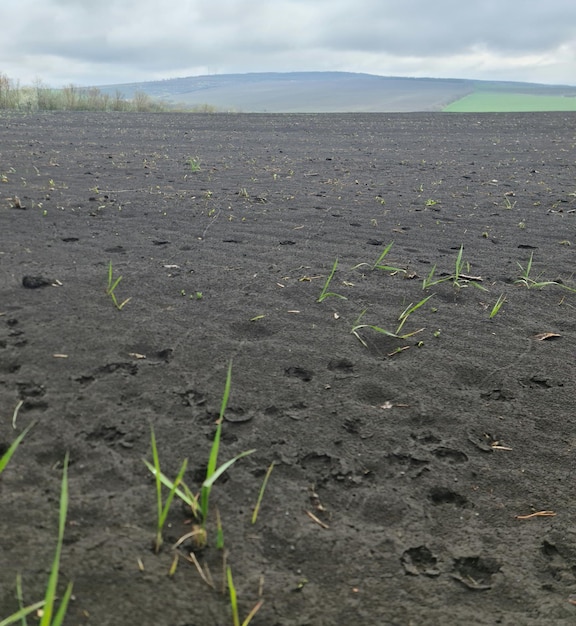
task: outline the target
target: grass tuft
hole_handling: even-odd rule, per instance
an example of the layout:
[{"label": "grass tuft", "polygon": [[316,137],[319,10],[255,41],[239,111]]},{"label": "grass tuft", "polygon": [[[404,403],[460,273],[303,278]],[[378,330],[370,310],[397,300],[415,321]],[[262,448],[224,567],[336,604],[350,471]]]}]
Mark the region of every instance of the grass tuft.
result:
[{"label": "grass tuft", "polygon": [[[207,544],[207,533],[206,526],[209,515],[209,507],[210,495],[214,484],[220,476],[232,466],[238,460],[255,452],[253,449],[242,452],[218,467],[218,458],[220,445],[222,426],[230,392],[232,375],[232,362],[229,362],[226,381],[216,431],[210,452],[206,474],[199,495],[195,496],[182,480],[187,466],[187,459],[183,462],[177,477],[174,482],[167,478],[161,471],[153,428],[151,433],[153,463],[143,460],[146,466],[156,479],[158,525],[154,551],[158,552],[162,544],[162,529],[165,523],[169,508],[174,496],[177,496],[190,507],[194,518],[199,521],[200,525],[195,525],[192,532],[179,539],[178,546],[186,539],[192,538],[199,549]],[[217,515],[217,540],[218,547],[223,547],[223,538],[222,525]],[[168,487],[169,493],[166,502],[162,503],[162,485]]]},{"label": "grass tuft", "polygon": [[190,171],[195,173],[200,171],[200,166],[201,162],[199,158],[197,157],[189,157],[186,162],[188,165],[190,169]]},{"label": "grass tuft", "polygon": [[546,286],[555,285],[571,292],[576,292],[576,289],[567,286],[557,281],[544,281],[532,278],[531,274],[533,262],[533,256],[534,252],[532,251],[525,268],[521,263],[516,262],[520,269],[521,273],[518,279],[513,283],[523,285],[529,289],[541,289]]},{"label": "grass tuft", "polygon": [[233,626],[248,626],[256,614],[260,609],[264,602],[263,598],[259,600],[242,623],[240,621],[237,599],[237,592],[233,580],[231,568],[227,565],[226,570],[226,575],[228,587],[233,620]]},{"label": "grass tuft", "polygon": [[[151,442],[153,462],[153,467],[145,461],[146,464],[155,476],[157,503],[157,527],[156,536],[154,544],[154,552],[159,553],[163,543],[162,531],[166,521],[170,506],[178,487],[182,480],[187,467],[188,460],[184,459],[174,483],[162,479],[163,475],[160,468],[160,464],[155,435],[153,427],[151,425]],[[162,492],[162,484],[169,483],[169,492],[165,503],[163,503]]]},{"label": "grass tuft", "polygon": [[259,492],[256,504],[253,511],[252,520],[252,524],[255,524],[257,520],[261,504],[267,484],[275,464],[272,462],[269,467],[266,473]]},{"label": "grass tuft", "polygon": [[471,285],[484,291],[488,291],[485,287],[479,284],[482,279],[477,276],[471,276],[464,271],[470,272],[470,264],[463,259],[463,243],[459,249],[455,262],[454,273],[434,280],[437,265],[434,265],[428,275],[423,281],[423,290],[444,282],[452,282],[453,286],[458,289]]},{"label": "grass tuft", "polygon": [[59,573],[60,561],[65,529],[68,506],[68,475],[69,453],[66,453],[64,462],[61,489],[59,516],[58,536],[56,550],[45,595],[43,608],[41,610],[42,614],[40,622],[40,626],[60,626],[63,622],[72,593],[72,582],[69,583],[63,596],[56,612],[55,613],[56,596]]},{"label": "grass tuft", "polygon": [[497,315],[506,300],[505,294],[501,294],[499,297],[491,310],[489,317],[491,319]]},{"label": "grass tuft", "polygon": [[400,272],[406,274],[406,270],[398,267],[384,264],[383,261],[390,251],[395,241],[393,241],[386,245],[384,249],[376,261],[371,265],[367,263],[361,263],[353,267],[352,270],[362,267],[367,266],[374,270],[378,269],[379,270],[395,273]]},{"label": "grass tuft", "polygon": [[20,434],[10,446],[3,456],[0,459],[0,473],[1,475],[6,466],[24,438],[34,425],[34,423],[32,423],[23,431]]},{"label": "grass tuft", "polygon": [[122,275],[114,279],[113,274],[113,268],[111,260],[108,267],[108,279],[106,291],[106,294],[111,297],[112,300],[116,309],[121,310],[131,299],[130,297],[119,303],[115,294],[115,290],[122,279]]},{"label": "grass tuft", "polygon": [[351,332],[365,347],[368,347],[366,341],[360,336],[359,331],[363,329],[369,329],[392,338],[401,339],[406,339],[423,331],[423,327],[417,330],[409,333],[400,334],[403,327],[406,322],[411,315],[413,313],[425,304],[435,294],[431,294],[415,304],[412,303],[402,311],[398,318],[398,323],[395,332],[387,330],[379,326],[367,324],[361,324],[360,321],[366,312],[366,309],[361,313],[354,323]]},{"label": "grass tuft", "polygon": [[331,282],[338,266],[338,258],[336,258],[330,273],[316,302],[321,302],[329,297],[335,297],[346,300],[346,297],[336,293],[327,291]]}]

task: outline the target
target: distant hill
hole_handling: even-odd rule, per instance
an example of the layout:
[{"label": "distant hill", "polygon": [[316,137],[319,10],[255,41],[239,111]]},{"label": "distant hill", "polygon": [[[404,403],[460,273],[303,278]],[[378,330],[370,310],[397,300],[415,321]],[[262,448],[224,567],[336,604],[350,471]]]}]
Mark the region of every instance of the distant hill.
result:
[{"label": "distant hill", "polygon": [[576,107],[576,86],[553,86],[529,83],[451,79],[388,77],[359,73],[337,72],[289,72],[206,75],[146,82],[98,86],[99,91],[113,95],[119,92],[131,100],[136,93],[144,93],[151,97],[173,105],[185,107],[208,105],[224,111],[251,112],[396,112],[441,111],[449,105],[478,92],[538,96],[557,99],[559,110],[571,110],[560,105],[567,103]]}]

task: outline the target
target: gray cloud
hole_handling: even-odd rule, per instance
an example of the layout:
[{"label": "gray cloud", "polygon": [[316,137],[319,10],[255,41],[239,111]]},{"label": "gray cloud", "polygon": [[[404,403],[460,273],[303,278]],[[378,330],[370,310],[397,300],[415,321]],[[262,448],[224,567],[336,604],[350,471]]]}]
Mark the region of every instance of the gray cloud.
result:
[{"label": "gray cloud", "polygon": [[575,83],[576,60],[576,4],[571,0],[480,0],[474,4],[455,0],[354,0],[184,0],[169,4],[161,0],[22,0],[0,8],[0,23],[7,25],[0,40],[0,71],[27,83],[37,76],[50,84],[96,84],[133,81],[205,73],[308,70],[333,70],[362,71],[387,75],[447,76]]}]

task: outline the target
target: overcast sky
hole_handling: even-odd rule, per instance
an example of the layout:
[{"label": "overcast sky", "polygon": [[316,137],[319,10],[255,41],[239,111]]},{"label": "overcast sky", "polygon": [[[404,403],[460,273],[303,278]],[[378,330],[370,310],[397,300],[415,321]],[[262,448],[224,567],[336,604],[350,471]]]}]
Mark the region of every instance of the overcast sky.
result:
[{"label": "overcast sky", "polygon": [[111,84],[207,74],[283,71],[340,70],[394,76],[469,78],[576,84],[576,1],[570,0],[51,0],[0,0],[0,73],[28,85],[39,79],[50,86]]}]

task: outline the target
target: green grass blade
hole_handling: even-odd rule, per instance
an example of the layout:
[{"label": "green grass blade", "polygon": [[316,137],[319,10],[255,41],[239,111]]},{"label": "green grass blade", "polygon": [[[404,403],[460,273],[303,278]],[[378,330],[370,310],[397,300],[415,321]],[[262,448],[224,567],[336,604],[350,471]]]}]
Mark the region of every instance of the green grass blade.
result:
[{"label": "green grass blade", "polygon": [[[24,605],[22,587],[22,582],[21,575],[17,573],[16,580],[16,592],[18,604],[20,610],[24,609]],[[21,621],[21,626],[27,626],[27,621],[26,616],[22,616]]]},{"label": "green grass blade", "polygon": [[182,464],[177,476],[172,486],[169,491],[168,495],[164,504],[162,508],[161,515],[159,520],[160,528],[159,530],[161,531],[165,523],[169,510],[171,504],[175,494],[176,489],[180,483],[182,479],[187,468],[188,459],[185,459]]},{"label": "green grass blade", "polygon": [[113,294],[116,288],[122,279],[122,276],[119,276],[114,282],[110,288],[108,292],[110,296],[111,295]]},{"label": "green grass blade", "polygon": [[10,616],[0,621],[0,626],[9,626],[16,623],[16,622],[24,620],[24,623],[26,623],[25,619],[27,615],[29,615],[35,611],[42,608],[44,605],[44,601],[40,601],[29,606],[22,608]]},{"label": "green grass blade", "polygon": [[224,537],[224,533],[220,513],[218,508],[216,508],[216,523],[217,527],[216,536],[216,548],[220,550],[224,549],[225,542]]},{"label": "green grass blade", "polygon": [[460,275],[462,272],[463,266],[464,264],[462,260],[463,252],[463,244],[461,244],[458,254],[456,259],[455,268],[454,282],[457,283]]},{"label": "green grass blade", "polygon": [[[162,530],[167,518],[171,503],[181,483],[187,467],[188,460],[184,459],[174,482],[167,479],[161,471],[159,458],[154,430],[151,424],[151,443],[153,462],[152,464],[145,460],[143,461],[155,477],[157,508],[157,530],[155,544],[155,551],[159,552],[163,542],[162,535]],[[162,502],[162,483],[169,487],[169,492],[165,503]],[[178,494],[186,503],[187,499],[184,493],[180,492]]]},{"label": "green grass blade", "polygon": [[256,504],[253,511],[252,520],[252,524],[256,523],[260,508],[261,504],[267,484],[275,464],[276,463],[272,462],[269,467],[265,475],[264,479],[260,488]]},{"label": "green grass blade", "polygon": [[230,566],[227,566],[226,570],[230,601],[234,626],[240,626],[240,622],[239,618],[237,600],[237,595],[233,580],[232,573]]},{"label": "green grass blade", "polygon": [[450,279],[450,277],[446,277],[435,280],[433,280],[436,271],[437,265],[435,264],[431,269],[427,277],[423,279],[423,289],[426,289],[430,287],[446,281]]},{"label": "green grass blade", "polygon": [[211,449],[207,468],[206,477],[201,489],[200,498],[200,507],[202,518],[202,523],[205,524],[208,513],[208,508],[211,485],[205,483],[212,477],[216,470],[218,458],[222,426],[225,412],[230,394],[232,374],[232,361],[230,361],[228,367],[224,391],[222,399],[217,428]]},{"label": "green grass blade", "polygon": [[162,489],[161,472],[158,452],[154,430],[151,424],[151,443],[153,462],[156,489],[157,519],[157,532],[155,546],[156,553],[158,552],[161,546],[162,542],[161,529],[160,522],[162,514]]},{"label": "green grass blade", "polygon": [[40,622],[40,626],[51,626],[55,603],[61,553],[62,549],[65,527],[68,505],[68,475],[69,453],[67,452],[65,456],[61,488],[59,517],[58,536],[56,550],[45,595],[45,602],[42,617]]},{"label": "green grass blade", "polygon": [[[174,489],[174,493],[186,504],[190,506],[194,515],[198,512],[198,500],[184,482],[181,480],[179,484],[182,488],[182,490],[178,487],[164,473],[160,472],[160,479],[162,484],[171,490]],[[152,464],[145,459],[142,460],[151,473],[155,476],[157,470]]]},{"label": "green grass blade", "polygon": [[402,312],[398,318],[398,320],[400,323],[396,331],[396,335],[399,335],[401,329],[406,321],[410,315],[422,306],[431,298],[435,295],[431,294],[414,305],[413,302]]},{"label": "green grass blade", "polygon": [[112,263],[113,262],[109,261],[108,272],[108,277],[107,292],[108,294],[112,291],[111,286],[112,288],[113,272],[113,268]]},{"label": "green grass blade", "polygon": [[260,599],[250,612],[246,618],[242,623],[242,626],[248,626],[256,614],[264,603],[264,599]]},{"label": "green grass blade", "polygon": [[330,273],[327,278],[319,297],[318,296],[317,302],[321,302],[329,297],[337,297],[343,299],[348,299],[346,297],[332,292],[328,292],[328,289],[331,282],[338,266],[338,258],[336,258]]},{"label": "green grass blade", "polygon": [[55,616],[51,626],[61,626],[63,622],[72,593],[73,584],[70,582],[68,585],[60,604],[59,608]]},{"label": "green grass blade", "polygon": [[497,315],[500,309],[506,300],[505,294],[501,294],[494,305],[490,313],[489,318],[491,319]]},{"label": "green grass blade", "polygon": [[10,446],[4,455],[0,459],[0,474],[2,473],[6,466],[24,438],[33,426],[35,423],[31,423],[25,430],[20,433],[20,434]]},{"label": "green grass blade", "polygon": [[373,268],[388,272],[401,272],[405,273],[407,271],[403,268],[401,268],[394,266],[382,265],[378,265]]},{"label": "green grass blade", "polygon": [[383,334],[390,337],[397,338],[397,335],[380,327],[373,325],[364,324],[353,327],[352,333],[358,336],[356,331],[366,328],[373,330],[378,333]]},{"label": "green grass blade", "polygon": [[529,258],[526,269],[526,273],[525,274],[527,279],[529,276],[531,271],[533,260],[533,258],[534,252],[532,251]]},{"label": "green grass blade", "polygon": [[255,448],[247,451],[242,452],[223,464],[208,478],[203,482],[202,489],[210,490],[217,479],[234,464],[238,460],[255,452]]},{"label": "green grass blade", "polygon": [[372,267],[374,269],[379,267],[383,259],[385,258],[392,247],[394,243],[394,241],[392,241],[386,246]]},{"label": "green grass blade", "polygon": [[372,269],[378,269],[383,271],[398,272],[404,272],[407,270],[395,266],[383,265],[382,262],[389,252],[394,244],[394,240],[386,246],[381,254],[374,264],[373,263]]}]

